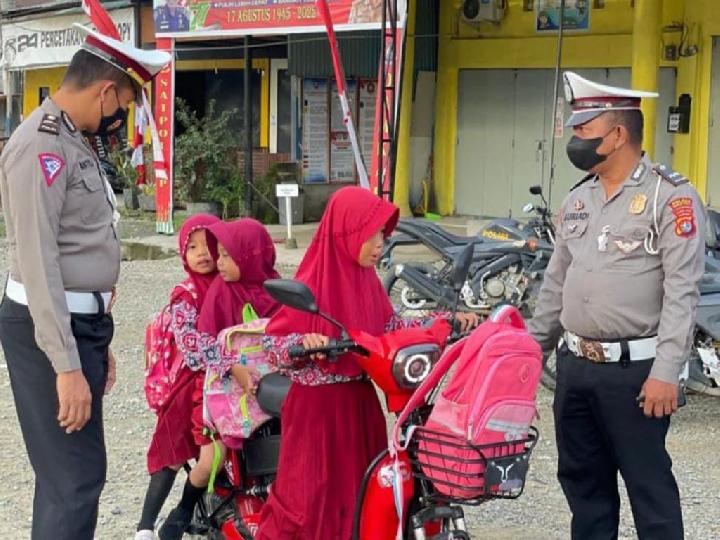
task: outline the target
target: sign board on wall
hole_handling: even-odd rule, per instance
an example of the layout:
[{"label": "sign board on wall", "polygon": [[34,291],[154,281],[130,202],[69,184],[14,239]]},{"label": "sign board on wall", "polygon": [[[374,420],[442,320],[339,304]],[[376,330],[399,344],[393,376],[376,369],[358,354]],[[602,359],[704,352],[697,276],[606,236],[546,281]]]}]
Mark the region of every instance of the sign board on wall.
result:
[{"label": "sign board on wall", "polygon": [[[337,92],[337,83],[333,80],[331,95],[330,153],[330,182],[355,182],[355,165],[354,156],[347,127],[343,120],[343,112]],[[346,83],[348,103],[353,114],[353,120],[357,126],[356,110],[357,90],[357,82],[349,79]]]},{"label": "sign board on wall", "polygon": [[[156,35],[178,37],[193,35],[200,35],[204,37],[321,32],[325,29],[322,18],[315,5],[315,0],[154,0],[154,15]],[[329,5],[331,15],[337,31],[369,29],[379,29],[382,19],[383,0],[330,0]],[[400,0],[398,4],[405,4],[404,0]]]},{"label": "sign board on wall", "polygon": [[[564,14],[564,31],[584,31],[589,30],[590,0],[566,0]],[[536,0],[536,32],[555,32],[559,29],[560,15],[560,0]]]},{"label": "sign board on wall", "polygon": [[[67,65],[82,43],[84,38],[73,23],[89,24],[87,17],[84,13],[79,13],[8,23],[4,23],[2,30],[4,43],[0,55],[0,61],[7,61],[11,70],[27,69]],[[134,44],[135,40],[134,9],[130,7],[111,11],[110,15],[115,22],[123,41]]]},{"label": "sign board on wall", "polygon": [[326,79],[315,79],[309,78],[303,80],[302,115],[302,156],[303,178],[305,183],[324,183],[328,181],[329,150],[328,129],[328,84]]}]

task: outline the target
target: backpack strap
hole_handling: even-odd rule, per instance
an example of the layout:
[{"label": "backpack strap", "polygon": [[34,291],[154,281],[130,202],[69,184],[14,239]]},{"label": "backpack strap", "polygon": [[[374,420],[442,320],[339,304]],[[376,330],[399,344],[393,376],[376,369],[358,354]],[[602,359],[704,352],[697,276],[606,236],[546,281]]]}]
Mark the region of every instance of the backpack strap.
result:
[{"label": "backpack strap", "polygon": [[526,330],[526,324],[519,310],[515,306],[508,304],[507,304],[494,308],[488,319],[496,323],[506,323],[520,330]]}]

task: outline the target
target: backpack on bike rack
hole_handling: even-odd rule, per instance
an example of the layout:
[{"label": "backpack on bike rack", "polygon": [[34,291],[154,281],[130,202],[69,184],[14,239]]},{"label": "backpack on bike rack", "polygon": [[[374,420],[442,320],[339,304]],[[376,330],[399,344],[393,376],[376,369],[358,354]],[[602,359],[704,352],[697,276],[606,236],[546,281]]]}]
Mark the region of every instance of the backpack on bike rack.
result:
[{"label": "backpack on bike rack", "polygon": [[[512,306],[503,306],[469,336],[448,349],[428,377],[416,391],[399,418],[393,433],[393,446],[395,451],[407,448],[419,477],[430,482],[437,495],[447,500],[460,502],[488,498],[516,498],[522,491],[532,449],[537,439],[537,431],[530,426],[536,415],[536,394],[542,370],[542,353],[538,344],[530,335],[518,310]],[[414,409],[423,404],[430,391],[436,387],[453,366],[454,370],[447,384],[436,399],[424,425],[410,427],[403,445],[400,441],[400,427]]]}]

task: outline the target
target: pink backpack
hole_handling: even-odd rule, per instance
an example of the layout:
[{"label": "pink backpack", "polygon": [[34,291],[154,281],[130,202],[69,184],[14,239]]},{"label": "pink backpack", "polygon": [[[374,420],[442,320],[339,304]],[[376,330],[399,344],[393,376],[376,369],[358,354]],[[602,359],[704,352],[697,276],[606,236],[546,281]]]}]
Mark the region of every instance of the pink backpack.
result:
[{"label": "pink backpack", "polygon": [[[213,431],[219,434],[223,441],[231,448],[239,448],[243,440],[249,437],[255,429],[271,418],[263,412],[254,396],[246,394],[240,385],[230,373],[224,373],[212,366],[208,366],[205,379],[203,416],[205,425]],[[255,370],[255,384],[259,381],[260,377],[270,372],[271,368],[266,361],[266,356],[262,346],[264,331],[269,319],[258,319],[220,331],[217,337],[221,356],[236,356],[239,362]]]},{"label": "pink backpack", "polygon": [[[171,329],[172,317],[170,303],[163,310],[156,314],[146,328],[145,347],[145,356],[146,360],[144,388],[147,402],[151,410],[157,412],[163,407],[184,364],[183,356],[178,354],[173,333]],[[177,286],[184,289],[194,297],[196,293],[191,281],[186,281]]]},{"label": "pink backpack", "polygon": [[407,437],[416,443],[417,462],[424,476],[433,482],[434,489],[443,496],[464,500],[494,496],[517,496],[522,490],[529,457],[526,446],[535,444],[528,435],[535,429],[530,426],[536,415],[536,395],[542,367],[542,353],[538,344],[528,333],[519,311],[511,306],[505,306],[480,326],[468,337],[448,349],[428,377],[417,390],[399,418],[393,433],[393,445],[400,450],[399,427],[411,412],[424,402],[425,397],[440,381],[454,364],[456,369],[436,400],[424,426],[412,428]]}]

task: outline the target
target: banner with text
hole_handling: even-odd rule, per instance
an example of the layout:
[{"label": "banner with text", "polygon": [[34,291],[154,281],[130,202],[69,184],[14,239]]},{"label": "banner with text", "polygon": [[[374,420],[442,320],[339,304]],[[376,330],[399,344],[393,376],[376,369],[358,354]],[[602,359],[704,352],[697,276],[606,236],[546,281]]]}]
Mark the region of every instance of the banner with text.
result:
[{"label": "banner with text", "polygon": [[[10,70],[49,67],[67,65],[84,40],[84,37],[73,23],[89,24],[87,16],[83,13],[15,22],[5,22],[2,26],[2,47],[0,47],[0,64],[7,62]],[[111,11],[110,14],[118,29],[123,41],[134,44],[135,30],[133,8],[124,8]]]},{"label": "banner with text", "polygon": [[[315,0],[215,0],[211,2],[204,0],[154,0],[154,17],[156,34],[160,36],[182,37],[191,35],[216,36],[278,34],[313,32],[323,32],[325,28],[322,18],[315,5]],[[328,0],[332,20],[337,31],[369,29],[378,29],[381,25],[383,0]]]},{"label": "banner with text", "polygon": [[[173,173],[174,129],[174,90],[175,74],[174,60],[157,75],[154,83],[155,99],[154,115],[160,144],[167,169],[165,178],[156,174],[155,184],[156,212],[156,232],[173,234]],[[160,50],[166,50],[172,53],[174,43],[172,39],[161,39],[157,39],[156,48]]]}]

